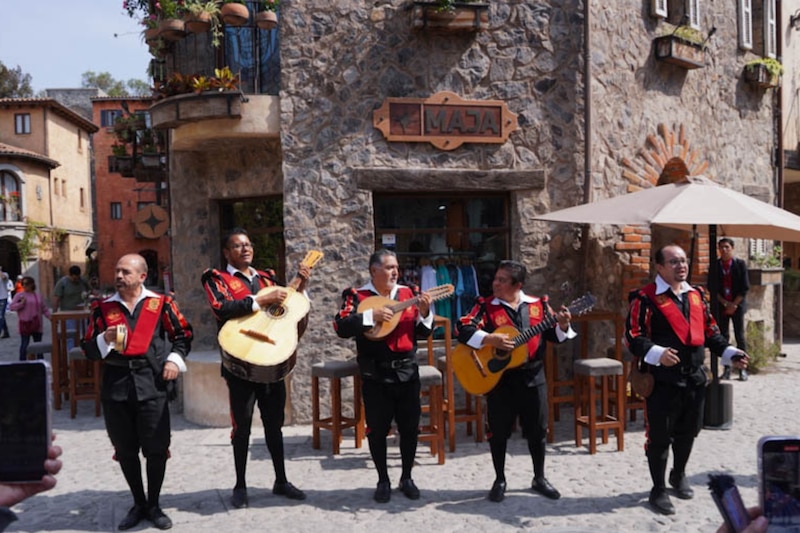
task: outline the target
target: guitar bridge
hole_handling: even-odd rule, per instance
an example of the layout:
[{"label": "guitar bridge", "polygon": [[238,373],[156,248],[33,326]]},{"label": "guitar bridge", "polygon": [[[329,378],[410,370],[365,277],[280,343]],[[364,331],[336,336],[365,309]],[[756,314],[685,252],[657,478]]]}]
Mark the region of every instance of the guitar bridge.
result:
[{"label": "guitar bridge", "polygon": [[240,329],[239,332],[247,336],[275,345],[275,341],[267,335],[257,331],[250,329]]},{"label": "guitar bridge", "polygon": [[477,369],[482,377],[486,378],[487,374],[484,367],[477,354],[475,350],[470,350],[470,355]]}]

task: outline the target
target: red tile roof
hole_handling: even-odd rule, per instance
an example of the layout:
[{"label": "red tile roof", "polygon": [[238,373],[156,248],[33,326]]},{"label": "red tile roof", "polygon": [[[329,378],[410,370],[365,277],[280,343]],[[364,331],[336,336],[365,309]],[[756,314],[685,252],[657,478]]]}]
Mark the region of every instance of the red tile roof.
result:
[{"label": "red tile roof", "polygon": [[48,166],[52,169],[60,166],[60,163],[41,154],[4,143],[0,143],[0,157],[7,157],[13,159],[22,159],[39,163],[42,163]]}]

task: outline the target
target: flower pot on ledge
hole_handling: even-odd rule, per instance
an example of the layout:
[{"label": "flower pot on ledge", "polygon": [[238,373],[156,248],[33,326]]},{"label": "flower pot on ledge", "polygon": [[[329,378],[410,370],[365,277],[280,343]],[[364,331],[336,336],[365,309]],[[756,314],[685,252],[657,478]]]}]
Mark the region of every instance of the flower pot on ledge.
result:
[{"label": "flower pot on ledge", "polygon": [[657,60],[667,62],[681,67],[685,69],[695,69],[705,67],[704,54],[704,47],[700,44],[690,41],[674,35],[667,35],[654,39],[654,45],[655,55]]},{"label": "flower pot on ledge", "polygon": [[489,23],[489,4],[473,2],[455,2],[453,11],[439,11],[437,2],[421,1],[414,1],[412,13],[412,27],[417,30],[440,32],[475,32],[487,30]]},{"label": "flower pot on ledge", "polygon": [[756,88],[774,88],[779,86],[780,82],[780,75],[771,75],[765,64],[758,63],[746,65],[744,69],[744,74],[746,81]]},{"label": "flower pot on ledge", "polygon": [[277,27],[278,21],[277,13],[270,11],[263,11],[256,14],[255,17],[256,26],[261,29],[269,31],[274,29]]},{"label": "flower pot on ledge", "polygon": [[224,24],[230,26],[241,26],[247,23],[249,19],[249,10],[245,4],[235,3],[227,3],[222,5],[220,12],[220,16]]},{"label": "flower pot on ledge", "polygon": [[781,285],[783,276],[784,268],[749,268],[748,271],[749,282],[751,286],[756,285],[756,286]]}]

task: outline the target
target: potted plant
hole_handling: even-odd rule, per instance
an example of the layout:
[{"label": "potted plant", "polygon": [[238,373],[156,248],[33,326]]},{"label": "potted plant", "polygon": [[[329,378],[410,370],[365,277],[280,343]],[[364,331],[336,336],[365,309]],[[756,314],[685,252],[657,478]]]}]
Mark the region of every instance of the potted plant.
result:
[{"label": "potted plant", "polygon": [[184,37],[186,33],[184,21],[182,20],[183,8],[178,0],[159,0],[156,4],[156,8],[160,22],[159,23],[159,36],[167,40],[174,41],[179,40]]},{"label": "potted plant", "polygon": [[155,42],[159,36],[159,22],[157,16],[153,14],[151,14],[141,19],[140,24],[145,28],[142,33],[145,42],[149,45]]},{"label": "potted plant", "polygon": [[226,25],[233,26],[243,26],[249,19],[249,10],[242,0],[223,0],[223,4],[221,8],[221,18]]},{"label": "potted plant", "polygon": [[271,30],[276,28],[278,19],[276,11],[280,0],[261,0],[259,4],[261,8],[260,12],[256,14],[255,19],[257,27],[266,30]]},{"label": "potted plant", "polygon": [[780,246],[774,246],[771,254],[758,254],[751,257],[748,264],[748,271],[749,281],[751,285],[780,285],[782,282],[783,269],[782,262],[782,250]]},{"label": "potted plant", "polygon": [[688,26],[678,26],[669,34],[658,37],[654,41],[655,56],[657,60],[671,63],[686,69],[693,69],[705,67],[704,54],[704,43],[702,34],[697,30]]},{"label": "potted plant", "polygon": [[780,84],[780,80],[783,70],[783,66],[777,59],[766,57],[753,60],[745,64],[744,71],[745,79],[754,86],[760,88],[771,88],[776,87]]},{"label": "potted plant", "polygon": [[429,30],[445,32],[451,32],[482,31],[488,28],[489,16],[489,4],[475,0],[429,0],[427,1],[415,1],[412,12],[412,28],[420,30]]},{"label": "potted plant", "polygon": [[140,141],[142,146],[141,163],[143,166],[151,168],[160,166],[161,160],[161,155],[159,152],[158,136],[156,131],[150,128],[148,128],[142,132]]}]

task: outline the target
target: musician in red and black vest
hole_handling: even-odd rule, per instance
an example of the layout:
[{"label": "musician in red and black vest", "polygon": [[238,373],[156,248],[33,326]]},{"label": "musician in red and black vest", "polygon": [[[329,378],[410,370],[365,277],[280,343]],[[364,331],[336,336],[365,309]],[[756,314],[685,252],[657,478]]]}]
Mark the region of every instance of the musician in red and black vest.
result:
[{"label": "musician in red and black vest", "polygon": [[[362,380],[362,393],[370,452],[378,474],[378,483],[373,499],[382,504],[391,499],[391,486],[388,472],[386,439],[394,418],[399,433],[402,470],[399,487],[405,496],[413,500],[420,498],[420,493],[411,476],[417,446],[421,411],[420,396],[421,387],[416,356],[418,338],[426,338],[431,334],[434,316],[431,310],[431,295],[419,292],[416,286],[398,285],[398,264],[395,252],[380,249],[369,257],[370,282],[359,288],[350,288],[343,291],[341,309],[334,319],[334,328],[340,338],[356,338],[357,358]],[[395,314],[387,307],[358,311],[359,303],[372,296],[380,296],[401,302],[419,297],[417,305],[405,308],[396,327],[387,337],[372,341],[364,335],[376,325],[390,321]]]},{"label": "musician in red and black vest", "polygon": [[[223,361],[221,371],[229,390],[229,399],[232,427],[231,437],[236,475],[236,482],[232,494],[231,503],[236,509],[249,506],[246,479],[246,470],[253,411],[257,402],[265,433],[266,444],[271,456],[275,474],[273,493],[295,500],[305,500],[305,493],[287,480],[285,468],[283,436],[284,412],[287,393],[284,379],[269,384],[253,381],[232,373]],[[257,270],[251,266],[253,259],[253,246],[247,232],[241,228],[235,228],[222,238],[222,249],[227,265],[225,270],[208,269],[204,272],[201,279],[207,298],[220,329],[228,320],[249,315],[271,304],[284,302],[289,293],[284,288],[257,294],[262,288],[282,286],[273,270]],[[305,289],[311,270],[301,263],[297,275],[300,280],[297,290],[301,292]],[[298,324],[298,335],[303,334],[307,323],[305,319]]]},{"label": "musician in red and black vest", "polygon": [[738,368],[746,367],[748,357],[743,351],[728,345],[711,314],[702,288],[690,286],[686,281],[690,266],[684,250],[676,245],[667,245],[657,251],[655,257],[657,275],[654,282],[629,293],[630,306],[626,324],[626,342],[635,359],[634,364],[641,364],[642,369],[654,374],[654,390],[645,401],[646,439],[645,449],[653,485],[648,500],[654,511],[664,514],[674,514],[675,509],[667,493],[665,479],[670,445],[673,452],[673,467],[669,476],[669,483],[675,490],[676,496],[682,499],[692,499],[693,492],[685,473],[694,440],[702,427],[707,376],[703,366],[706,347],[722,358],[723,364],[732,364]]},{"label": "musician in red and black vest", "polygon": [[496,477],[488,496],[490,501],[501,502],[506,492],[505,463],[507,442],[510,437],[515,419],[519,417],[533,463],[534,477],[530,488],[551,499],[560,499],[560,494],[545,477],[545,456],[548,413],[547,387],[544,371],[544,360],[547,342],[559,343],[577,336],[570,326],[571,314],[565,306],[555,314],[549,305],[547,297],[538,298],[525,294],[522,289],[526,276],[526,267],[519,262],[507,260],[500,263],[492,282],[493,298],[479,297],[470,313],[460,319],[458,326],[458,341],[476,349],[489,345],[499,350],[511,351],[515,347],[509,335],[493,332],[501,326],[512,326],[519,331],[535,326],[547,316],[556,315],[558,324],[528,341],[528,361],[521,366],[505,371],[497,384],[487,395],[488,439]]},{"label": "musician in red and black vest", "polygon": [[[93,301],[91,319],[83,344],[87,358],[104,360],[101,398],[107,431],[115,450],[115,455],[133,496],[134,504],[118,527],[122,530],[130,529],[146,518],[160,529],[168,529],[173,524],[160,508],[159,497],[165,474],[170,442],[170,420],[168,400],[174,390],[174,380],[187,368],[183,360],[189,353],[193,335],[191,326],[182,315],[172,297],[156,294],[143,286],[147,276],[146,260],[136,253],[121,257],[115,266],[115,281],[117,292],[108,299]],[[139,456],[140,449],[145,458],[148,486],[145,495]]]}]

